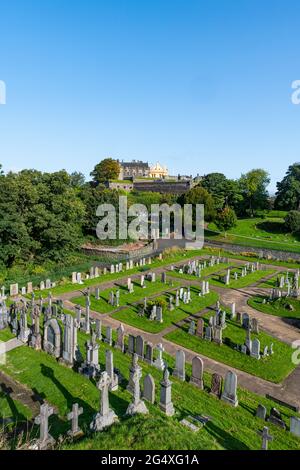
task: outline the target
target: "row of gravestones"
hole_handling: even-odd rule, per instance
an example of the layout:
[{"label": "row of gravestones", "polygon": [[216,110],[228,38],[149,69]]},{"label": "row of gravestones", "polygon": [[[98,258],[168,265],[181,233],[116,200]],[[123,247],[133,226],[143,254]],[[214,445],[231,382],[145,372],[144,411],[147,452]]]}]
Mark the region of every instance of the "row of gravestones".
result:
[{"label": "row of gravestones", "polygon": [[[164,349],[161,343],[157,345],[156,350],[157,356],[155,360],[153,358],[153,345],[150,343],[145,343],[144,338],[140,335],[136,337],[132,335],[129,335],[128,340],[128,353],[137,355],[137,357],[163,371],[166,366],[163,356]],[[212,384],[212,393],[217,396],[222,397],[223,400],[235,406],[238,404],[237,395],[237,377],[235,373],[229,371],[226,376],[225,381],[224,393],[221,396],[222,386],[222,377],[217,374],[214,374]],[[192,369],[191,382],[203,390],[203,374],[204,368],[202,359],[198,356],[195,356],[192,361]],[[175,365],[173,375],[182,381],[186,381],[185,364],[185,354],[183,350],[179,350],[176,352]]]},{"label": "row of gravestones", "polygon": [[[19,284],[17,283],[11,284],[9,287],[9,293],[10,297],[15,297],[19,295],[19,294],[23,295],[30,294],[33,292],[33,284],[32,282],[28,282],[26,286],[19,288]],[[42,290],[54,288],[57,284],[49,279],[45,280],[47,281],[41,281],[39,286],[39,290],[43,291]],[[6,287],[2,286],[1,291],[1,296],[4,297],[5,295],[5,288]]]},{"label": "row of gravestones", "polygon": [[[143,393],[141,392],[140,381],[142,374],[142,370],[138,363],[138,357],[134,353],[129,373],[129,379],[127,389],[132,396],[131,402],[129,404],[126,411],[126,415],[131,416],[138,414],[148,414],[148,409],[145,401],[155,404],[155,383],[153,378],[149,373],[144,379]],[[112,378],[110,374],[111,370],[104,370],[101,374],[96,386],[100,392],[100,405],[99,410],[94,416],[90,425],[90,430],[93,432],[103,431],[118,421],[119,419],[115,412],[110,408],[109,399],[109,390],[117,390],[116,386],[112,387]],[[39,425],[40,429],[40,437],[32,442],[30,448],[38,450],[43,450],[51,448],[55,445],[55,441],[49,432],[49,417],[54,414],[54,410],[46,402],[40,406],[40,413],[35,419],[35,424]],[[160,384],[160,397],[159,408],[168,416],[173,416],[175,412],[172,400],[172,383],[169,379],[169,372],[167,368],[163,371],[163,378]],[[79,426],[79,416],[83,414],[83,409],[76,403],[72,406],[72,411],[67,415],[67,419],[71,421],[71,429],[67,435],[73,438],[81,437],[83,433]]]},{"label": "row of gravestones", "polygon": [[[138,261],[134,263],[134,260],[127,261],[124,267],[124,263],[111,264],[109,268],[104,267],[101,274],[105,276],[109,272],[110,274],[121,273],[124,269],[127,271],[132,269],[135,267],[142,267],[146,265],[151,265],[152,261],[151,257],[147,258],[149,259],[143,258]],[[82,284],[84,280],[97,278],[101,275],[100,270],[98,266],[92,266],[88,274],[83,274],[79,272],[72,272],[72,284]]]},{"label": "row of gravestones", "polygon": [[[267,408],[263,405],[259,404],[256,412],[256,416],[264,421],[266,421],[276,425],[285,430],[286,430],[286,424],[282,418],[281,413],[275,408],[271,409],[269,417],[267,417]],[[300,418],[293,415],[290,419],[290,432],[294,435],[300,438]]]}]

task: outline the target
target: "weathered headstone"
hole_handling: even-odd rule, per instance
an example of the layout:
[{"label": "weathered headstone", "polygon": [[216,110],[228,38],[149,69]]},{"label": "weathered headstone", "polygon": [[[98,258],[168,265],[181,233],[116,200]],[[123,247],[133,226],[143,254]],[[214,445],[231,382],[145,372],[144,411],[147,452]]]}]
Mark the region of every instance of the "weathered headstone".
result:
[{"label": "weathered headstone", "polygon": [[238,405],[237,392],[237,376],[234,372],[230,371],[228,371],[225,377],[224,385],[224,389],[221,398],[224,401],[235,407]]},{"label": "weathered headstone", "polygon": [[203,389],[203,373],[204,367],[202,359],[198,356],[195,356],[192,361],[192,375],[190,381],[191,383],[195,385],[201,389]]},{"label": "weathered headstone", "polygon": [[211,389],[210,393],[220,398],[222,390],[222,378],[219,374],[215,373],[212,376],[211,385]]},{"label": "weathered headstone", "polygon": [[172,375],[178,378],[183,381],[185,381],[185,354],[183,350],[177,350],[176,353],[175,368]]},{"label": "weathered headstone", "polygon": [[174,407],[172,401],[172,394],[171,390],[172,386],[172,382],[169,379],[169,372],[167,368],[165,368],[164,372],[163,379],[160,383],[161,387],[160,394],[160,401],[159,406],[162,411],[168,416],[173,416],[175,412]]},{"label": "weathered headstone", "polygon": [[55,410],[46,403],[45,403],[40,406],[40,414],[35,419],[35,424],[40,425],[40,436],[36,443],[38,450],[44,450],[52,448],[54,446],[55,442],[54,438],[49,434],[49,417],[53,415]]},{"label": "weathered headstone", "polygon": [[148,375],[146,375],[144,379],[143,390],[143,398],[148,401],[152,404],[155,402],[155,382],[153,378],[149,373]]},{"label": "weathered headstone", "polygon": [[110,409],[109,404],[109,388],[111,380],[109,376],[105,370],[101,375],[99,382],[97,384],[97,388],[101,391],[100,406],[100,410],[95,416],[90,426],[92,431],[101,431],[105,428],[110,426],[118,420],[118,418],[114,411]]},{"label": "weathered headstone", "polygon": [[71,419],[71,430],[68,431],[68,435],[73,438],[77,438],[83,434],[82,430],[79,428],[78,421],[79,416],[83,413],[83,409],[81,406],[80,409],[78,403],[74,403],[72,407],[72,412],[68,413],[67,418],[69,422]]},{"label": "weathered headstone", "polygon": [[266,407],[260,404],[259,403],[256,413],[256,417],[257,417],[265,421],[267,413],[267,411]]}]

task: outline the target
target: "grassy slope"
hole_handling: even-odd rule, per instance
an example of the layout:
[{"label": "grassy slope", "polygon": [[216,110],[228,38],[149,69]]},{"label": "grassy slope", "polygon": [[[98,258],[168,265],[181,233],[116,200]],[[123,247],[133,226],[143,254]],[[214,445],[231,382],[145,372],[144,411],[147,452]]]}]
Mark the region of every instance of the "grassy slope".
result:
[{"label": "grassy slope", "polygon": [[[138,301],[142,301],[143,298],[155,295],[167,291],[171,288],[179,285],[178,283],[174,282],[172,287],[168,283],[164,284],[158,280],[154,282],[145,281],[146,288],[142,288],[139,283],[133,281],[134,287],[134,291],[131,295],[128,291],[127,286],[118,285],[120,292],[120,306],[132,305],[134,303]],[[112,291],[116,292],[117,288],[112,289],[107,289],[101,292],[99,301],[95,299],[95,294],[91,295],[91,309],[96,311],[100,313],[107,313],[116,310],[116,307],[109,304],[108,301],[109,297],[109,293]],[[85,306],[85,296],[77,297],[71,299],[73,303]]]},{"label": "grassy slope", "polygon": [[[198,297],[199,289],[191,286],[191,294],[193,301],[189,304],[185,305],[181,302],[180,307],[176,308],[171,312],[168,309],[163,316],[164,321],[162,324],[155,321],[151,321],[145,317],[138,317],[137,308],[132,307],[113,314],[113,318],[117,319],[124,323],[131,325],[145,331],[152,333],[157,333],[193,314],[202,310],[206,307],[216,303],[218,299],[218,296],[214,291],[203,297]],[[163,296],[167,302],[168,300],[168,296]]]},{"label": "grassy slope", "polygon": [[[240,277],[241,273],[241,268],[236,268],[231,270],[231,280],[229,285],[225,285],[222,281],[219,280],[219,276],[222,276],[226,274],[226,272],[210,276],[210,281],[211,285],[215,285],[220,287],[229,288],[236,288],[236,289],[245,287],[249,286],[263,278],[276,272],[270,269],[263,271],[259,270],[248,274],[244,278]],[[239,278],[235,282],[234,277],[234,272],[238,272]]]},{"label": "grassy slope", "polygon": [[9,328],[7,328],[3,330],[0,330],[0,341],[6,342],[7,341],[11,339],[15,338],[15,335],[13,335]]},{"label": "grassy slope", "polygon": [[[233,349],[235,344],[244,344],[246,336],[246,331],[237,322],[227,319],[227,327],[223,332],[223,344],[220,346],[213,342],[209,342],[196,336],[192,336],[188,334],[188,325],[185,325],[179,329],[166,335],[166,339],[199,353],[212,358],[218,361],[257,376],[276,383],[281,382],[295,367],[291,362],[292,349],[284,343],[263,332],[259,333],[258,338],[261,342],[261,353],[264,347],[273,343],[274,345],[274,355],[259,360],[243,354]],[[209,313],[203,316],[207,327],[208,321],[211,314]],[[225,343],[227,337],[232,342],[230,346]],[[252,334],[251,336],[253,340],[257,335]]]},{"label": "grassy slope", "polygon": [[265,219],[259,218],[239,219],[236,227],[235,227],[228,231],[227,237],[221,234],[217,234],[218,230],[214,223],[209,224],[208,230],[205,235],[208,239],[210,238],[227,243],[231,243],[251,246],[295,252],[300,253],[300,246],[299,237],[293,235],[285,232],[283,218],[269,216]]},{"label": "grassy slope", "polygon": [[[135,274],[141,273],[173,263],[190,259],[201,254],[200,250],[185,251],[179,250],[178,251],[170,252],[164,255],[162,261],[157,258],[153,259],[152,263],[141,267],[135,267],[130,270],[112,274],[108,272],[106,275],[101,275],[97,278],[85,280],[83,284],[73,284],[70,282],[64,283],[51,289],[44,289],[42,292],[38,289],[35,290],[35,294],[44,298],[47,297],[50,291],[54,295],[60,295],[65,293],[84,289],[84,288],[96,286],[106,282],[117,280],[121,278],[129,277]],[[30,298],[31,294],[26,297]]]},{"label": "grassy slope", "polygon": [[[280,299],[273,301],[268,302],[267,304],[263,304],[263,296],[258,295],[253,297],[248,300],[248,304],[252,307],[264,313],[285,318],[300,319],[300,301],[293,299],[284,300],[286,299]],[[285,306],[286,304],[290,304],[294,307],[295,311],[288,310]]]},{"label": "grassy slope", "polygon": [[18,401],[12,399],[9,395],[5,394],[0,390],[0,419],[11,419],[15,422],[20,424],[20,423],[32,418],[31,412],[28,408]]},{"label": "grassy slope", "polygon": [[[195,387],[172,378],[173,383],[172,394],[177,413],[175,417],[168,418],[160,412],[158,405],[148,405],[150,413],[147,417],[124,418],[124,414],[131,398],[126,389],[126,381],[121,384],[118,391],[110,394],[110,404],[120,417],[120,423],[101,433],[87,437],[77,443],[69,444],[65,443],[64,448],[83,449],[195,449],[260,449],[261,441],[256,432],[263,427],[263,422],[253,416],[259,403],[266,405],[269,411],[274,402],[242,390],[238,391],[240,405],[236,410],[204,391],[200,391]],[[5,370],[22,383],[26,384],[40,394],[44,395],[48,402],[57,407],[59,415],[50,418],[50,431],[56,437],[70,428],[64,417],[75,401],[84,407],[84,413],[79,419],[82,429],[88,428],[90,422],[99,405],[99,392],[93,382],[59,364],[55,359],[43,352],[37,352],[27,347],[23,347],[10,352]],[[270,445],[270,449],[300,449],[300,440],[270,424],[270,431],[275,440]],[[203,414],[211,416],[211,422],[196,435],[181,425],[178,421],[190,414]],[[130,361],[130,357],[114,350],[115,366],[119,368],[123,376],[127,378]],[[155,400],[159,400],[159,382],[161,378],[161,372],[143,362],[143,376],[151,371],[157,386]],[[286,423],[294,412],[276,405],[283,412]],[[107,346],[102,344],[100,350],[100,362],[103,371],[104,351]],[[170,368],[174,367],[174,359],[166,356]],[[210,376],[205,373],[205,387],[210,385]],[[81,348],[86,337],[80,334],[79,339]],[[190,365],[186,371],[190,375]]]}]

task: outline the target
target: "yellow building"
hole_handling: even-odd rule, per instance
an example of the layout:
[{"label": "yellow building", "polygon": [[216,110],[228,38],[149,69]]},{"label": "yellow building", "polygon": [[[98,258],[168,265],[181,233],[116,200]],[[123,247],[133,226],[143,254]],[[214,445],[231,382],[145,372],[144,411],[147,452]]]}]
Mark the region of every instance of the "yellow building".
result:
[{"label": "yellow building", "polygon": [[149,177],[154,178],[160,179],[164,178],[168,176],[168,171],[167,167],[163,167],[158,161],[154,166],[150,167]]}]

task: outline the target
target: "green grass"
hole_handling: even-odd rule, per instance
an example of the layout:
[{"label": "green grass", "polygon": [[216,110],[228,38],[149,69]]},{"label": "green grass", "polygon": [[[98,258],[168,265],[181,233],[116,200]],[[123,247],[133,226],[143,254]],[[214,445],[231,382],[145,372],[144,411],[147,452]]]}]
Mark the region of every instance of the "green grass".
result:
[{"label": "green grass", "polygon": [[[229,285],[225,285],[225,283],[219,279],[226,275],[226,270],[222,273],[214,275],[210,277],[210,281],[211,285],[227,288],[233,288],[237,289],[246,287],[251,285],[257,282],[263,278],[277,271],[271,269],[262,271],[255,271],[252,273],[248,273],[246,277],[241,277],[241,268],[235,268],[231,270],[231,280]],[[236,280],[234,280],[234,272],[238,272],[239,278]]]},{"label": "green grass", "polygon": [[[300,240],[298,236],[286,232],[285,229],[284,219],[278,217],[278,212],[264,218],[252,218],[238,219],[237,226],[228,231],[227,237],[219,233],[219,231],[214,223],[209,224],[208,229],[205,235],[208,238],[212,238],[218,241],[256,247],[274,249],[300,253]],[[283,211],[282,218],[286,215]]]},{"label": "green grass", "polygon": [[[150,296],[157,295],[179,285],[179,283],[173,282],[173,287],[167,283],[165,284],[158,280],[154,282],[145,281],[146,288],[142,288],[139,282],[133,281],[134,288],[134,292],[130,294],[126,286],[122,285],[118,285],[114,288],[105,290],[100,293],[100,299],[96,301],[94,293],[91,296],[91,309],[100,313],[108,313],[114,311],[117,307],[111,305],[108,302],[110,292],[112,291],[116,292],[118,288],[120,291],[120,307],[123,306],[131,305],[136,302],[140,301],[145,297],[149,298]],[[82,296],[70,299],[74,304],[78,304],[84,306],[85,306],[86,297]]]},{"label": "green grass", "polygon": [[15,338],[15,335],[13,335],[9,328],[7,328],[3,330],[0,330],[0,341],[6,342],[7,341],[11,339]]},{"label": "green grass", "polygon": [[[223,332],[223,344],[220,346],[215,343],[188,334],[188,325],[185,325],[178,329],[166,335],[166,339],[194,351],[196,353],[209,357],[218,361],[269,381],[277,383],[281,382],[295,367],[292,362],[292,349],[284,343],[263,332],[258,335],[252,334],[252,340],[257,336],[261,343],[261,353],[265,346],[269,346],[272,342],[274,345],[274,354],[266,358],[262,358],[258,360],[233,349],[236,344],[244,344],[246,336],[246,331],[237,322],[227,319],[227,327]],[[203,315],[206,327],[208,322],[211,313]]]},{"label": "green grass", "polygon": [[[208,391],[211,378],[209,374],[205,373],[205,390],[201,391],[196,387],[173,378],[172,396],[177,415],[168,419],[159,409],[158,405],[160,389],[159,382],[162,376],[161,372],[142,362],[143,376],[150,372],[153,376],[156,384],[156,405],[147,404],[150,415],[131,418],[123,416],[131,399],[130,395],[126,390],[127,380],[122,382],[116,392],[110,393],[110,404],[119,416],[120,422],[104,432],[90,435],[74,443],[65,443],[61,446],[66,449],[101,449],[105,450],[126,449],[134,450],[139,449],[171,450],[182,449],[260,449],[261,440],[256,431],[265,425],[262,421],[254,417],[255,411],[259,403],[265,405],[269,412],[273,405],[282,411],[284,420],[288,423],[289,417],[295,413],[265,398],[243,390],[238,389],[239,407],[234,408],[210,395]],[[80,426],[87,431],[92,418],[99,406],[99,392],[93,382],[58,363],[54,358],[43,352],[37,352],[25,346],[8,353],[7,365],[2,367],[8,374],[29,387],[42,396],[57,409],[58,415],[51,417],[49,421],[51,434],[57,438],[60,434],[64,435],[71,425],[66,420],[66,414],[76,401],[85,411],[79,419]],[[300,449],[300,440],[270,423],[270,431],[275,440],[270,443],[269,449]],[[211,416],[211,420],[199,433],[195,434],[181,425],[178,421],[191,414],[202,414]],[[114,349],[114,364],[127,379],[131,358]],[[108,346],[102,342],[99,355],[102,371],[104,367],[104,354]],[[164,355],[170,368],[174,368],[174,358]],[[79,334],[79,340],[81,349],[87,336]],[[187,364],[188,379],[192,368]]]},{"label": "green grass", "polygon": [[[41,291],[39,289],[35,289],[36,297],[41,296],[45,299],[49,294],[50,291],[54,297],[66,293],[73,292],[84,289],[88,287],[99,286],[104,283],[132,276],[139,273],[142,273],[180,261],[188,260],[201,254],[200,250],[193,250],[187,251],[178,249],[178,250],[170,251],[163,255],[163,259],[161,260],[157,257],[152,260],[152,264],[140,267],[135,267],[130,270],[112,274],[108,271],[106,275],[101,275],[97,278],[85,280],[82,285],[78,284],[73,284],[70,282],[63,282],[50,289],[45,289]],[[31,294],[26,296],[31,299]]]},{"label": "green grass", "polygon": [[[272,301],[267,301],[269,302],[263,305],[263,298],[268,298],[260,295],[251,297],[248,301],[249,305],[257,310],[267,314],[281,317],[285,318],[298,319],[300,320],[300,301],[295,299],[290,298],[286,300],[283,298]],[[292,305],[295,311],[292,311],[287,308],[287,305]]]},{"label": "green grass", "polygon": [[[181,303],[180,307],[176,308],[171,312],[167,309],[163,316],[163,322],[162,324],[155,321],[151,321],[146,317],[138,317],[138,308],[134,307],[119,311],[113,315],[113,318],[120,320],[120,322],[125,323],[150,333],[157,333],[193,314],[198,312],[211,305],[216,303],[218,299],[218,296],[214,291],[203,297],[198,297],[199,290],[195,287],[191,287],[191,294],[193,301],[189,304],[185,305]],[[163,297],[168,303],[168,296],[162,296]]]},{"label": "green grass", "polygon": [[0,391],[0,418],[6,421],[9,427],[11,420],[13,424],[14,423],[19,424],[31,419],[32,415],[31,410],[26,406],[21,403],[17,400],[11,398],[9,394],[5,394],[4,392]]},{"label": "green grass", "polygon": [[194,281],[199,281],[201,282],[203,278],[210,275],[214,273],[230,267],[230,263],[219,263],[221,264],[217,265],[210,267],[210,266],[201,270],[201,277],[197,277],[196,275],[191,275],[186,273],[180,274],[178,268],[177,268],[173,271],[168,271],[168,276],[171,276],[180,279],[184,279]]}]

